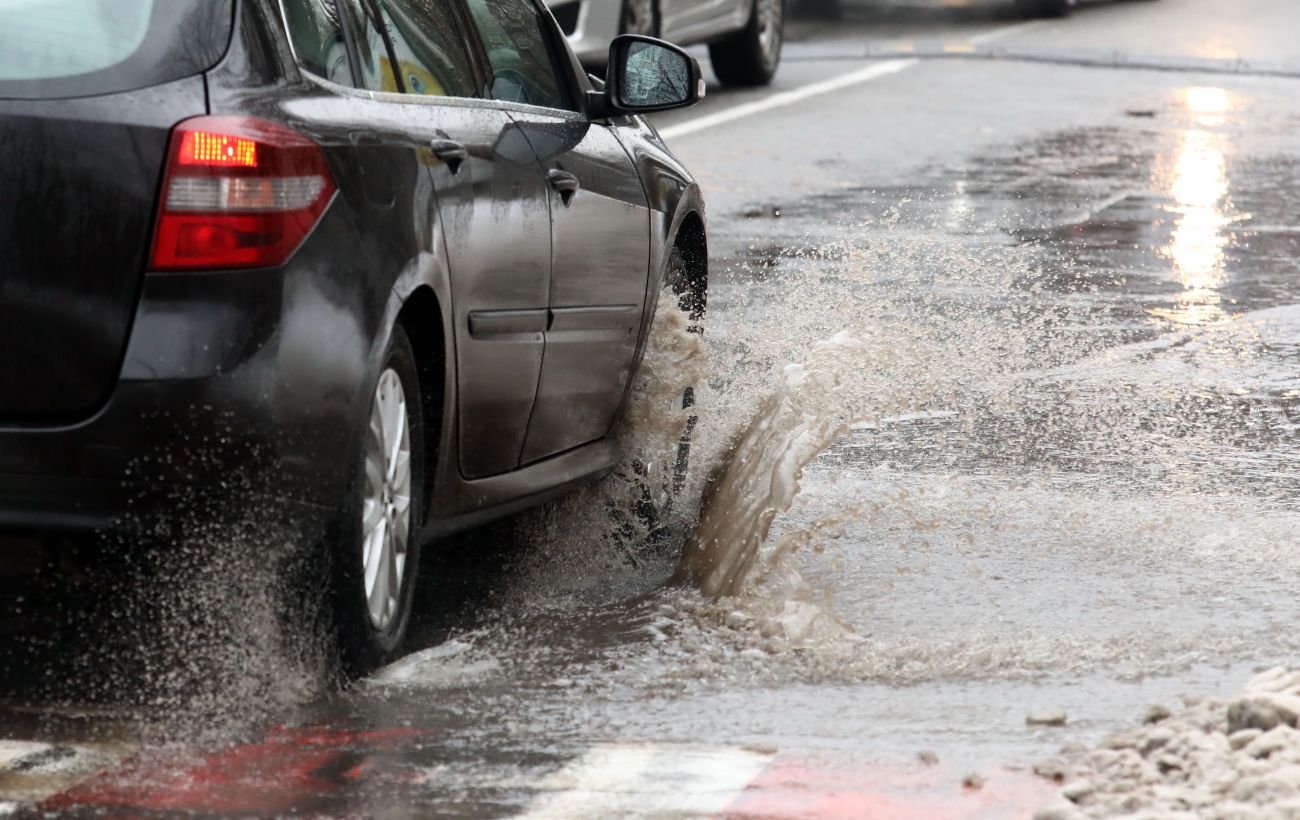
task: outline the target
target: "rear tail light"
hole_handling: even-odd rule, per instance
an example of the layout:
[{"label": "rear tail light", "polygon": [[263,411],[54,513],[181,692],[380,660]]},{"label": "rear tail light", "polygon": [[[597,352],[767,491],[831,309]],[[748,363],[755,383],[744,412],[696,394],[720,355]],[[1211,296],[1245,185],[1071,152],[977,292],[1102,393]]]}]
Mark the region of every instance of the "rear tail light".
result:
[{"label": "rear tail light", "polygon": [[305,136],[284,126],[252,117],[204,117],[184,121],[173,129],[150,268],[157,270],[255,268],[281,265],[294,253],[322,215],[336,189],[320,147]]}]

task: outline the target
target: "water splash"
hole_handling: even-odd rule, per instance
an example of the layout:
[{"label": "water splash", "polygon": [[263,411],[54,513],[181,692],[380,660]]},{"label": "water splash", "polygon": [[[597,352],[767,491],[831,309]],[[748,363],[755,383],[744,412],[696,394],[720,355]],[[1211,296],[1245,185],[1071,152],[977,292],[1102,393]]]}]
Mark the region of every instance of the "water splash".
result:
[{"label": "water splash", "polygon": [[775,515],[787,509],[797,493],[803,467],[848,428],[849,418],[842,374],[849,369],[860,369],[865,344],[845,332],[816,345],[805,363],[786,366],[776,390],[741,436],[704,495],[698,526],[686,546],[674,580],[696,584],[708,597],[738,595],[756,564],[764,561],[771,567],[780,556],[760,555]]},{"label": "water splash", "polygon": [[[670,292],[660,296],[641,365],[631,385],[623,416],[615,433],[625,456],[621,465],[601,481],[581,488],[510,523],[507,537],[521,542],[527,547],[505,582],[504,594],[514,608],[545,608],[614,599],[643,591],[647,576],[665,577],[671,569],[671,549],[656,551],[651,543],[652,529],[674,533],[661,540],[670,547],[693,525],[695,505],[686,497],[685,503],[669,504],[680,441],[693,416],[708,402],[708,356],[702,336],[691,328],[695,324]],[[690,388],[698,399],[695,406],[683,407],[683,396]]]}]

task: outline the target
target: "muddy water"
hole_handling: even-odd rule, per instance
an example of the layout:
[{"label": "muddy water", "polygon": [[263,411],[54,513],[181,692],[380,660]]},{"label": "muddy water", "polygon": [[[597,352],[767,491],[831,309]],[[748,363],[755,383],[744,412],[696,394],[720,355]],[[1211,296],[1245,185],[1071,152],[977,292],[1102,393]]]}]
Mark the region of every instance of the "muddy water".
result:
[{"label": "muddy water", "polygon": [[[523,742],[555,753],[599,739],[769,743],[842,756],[905,755],[932,748],[967,765],[1024,764],[1128,721],[1147,704],[1190,692],[1231,692],[1256,668],[1300,652],[1294,584],[1300,523],[1300,311],[1300,215],[1278,189],[1296,183],[1296,164],[1266,140],[1247,149],[1231,137],[1240,97],[1219,88],[1172,91],[1167,104],[1178,125],[1066,130],[931,173],[903,188],[865,186],[775,209],[756,207],[733,230],[735,254],[715,259],[694,474],[674,524],[687,556],[671,584],[672,554],[600,551],[611,535],[587,518],[578,534],[553,527],[514,561],[479,632],[459,633],[455,659],[379,689],[400,702],[433,692],[491,715],[508,704],[520,716],[504,728],[464,727],[485,744]],[[1026,711],[1067,710],[1068,730],[1026,728]]]},{"label": "muddy water", "polygon": [[[831,609],[872,639],[872,653],[893,646],[864,676],[908,682],[962,675],[1009,677],[1112,666],[1129,678],[1260,653],[1272,658],[1296,649],[1287,632],[1293,610],[1266,593],[1293,569],[1297,511],[1297,362],[1296,213],[1279,213],[1275,177],[1295,175],[1287,157],[1236,157],[1225,130],[1237,101],[1222,88],[1180,90],[1188,128],[1155,138],[1110,129],[1064,133],[969,168],[943,170],[947,182],[878,194],[857,244],[821,244],[816,233],[797,244],[754,248],[747,285],[761,289],[777,279],[776,270],[819,268],[810,278],[824,282],[837,269],[835,295],[818,309],[859,310],[864,324],[905,316],[913,338],[886,333],[887,346],[862,350],[862,363],[912,386],[883,409],[895,416],[858,425],[817,461],[782,537],[834,556],[806,555],[804,573],[837,593]],[[924,368],[890,373],[901,351]],[[792,290],[805,301],[816,286],[806,279]],[[930,246],[936,233],[965,239],[940,247]],[[918,644],[915,628],[935,641]]]}]

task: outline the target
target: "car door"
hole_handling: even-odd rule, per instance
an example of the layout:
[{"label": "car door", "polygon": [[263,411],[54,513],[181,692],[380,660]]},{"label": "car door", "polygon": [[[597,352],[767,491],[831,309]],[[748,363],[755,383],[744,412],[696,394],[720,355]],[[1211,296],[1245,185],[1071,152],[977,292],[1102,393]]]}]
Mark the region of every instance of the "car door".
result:
[{"label": "car door", "polygon": [[563,67],[567,53],[549,15],[529,0],[466,0],[493,74],[491,96],[506,105],[536,154],[549,183],[552,248],[550,312],[542,371],[521,462],[526,464],[607,436],[626,390],[637,343],[647,284],[650,218],[644,191],[629,157],[608,125],[589,122],[574,103],[571,78]]},{"label": "car door", "polygon": [[356,45],[361,57],[373,61],[371,84],[398,95],[388,96],[390,116],[420,140],[437,196],[451,287],[456,384],[459,466],[464,477],[479,478],[512,470],[518,465],[542,367],[549,290],[551,237],[547,202],[549,191],[530,145],[508,113],[476,99],[485,81],[465,42],[466,28],[458,7],[445,0],[345,0],[380,22],[367,28],[375,42]]}]

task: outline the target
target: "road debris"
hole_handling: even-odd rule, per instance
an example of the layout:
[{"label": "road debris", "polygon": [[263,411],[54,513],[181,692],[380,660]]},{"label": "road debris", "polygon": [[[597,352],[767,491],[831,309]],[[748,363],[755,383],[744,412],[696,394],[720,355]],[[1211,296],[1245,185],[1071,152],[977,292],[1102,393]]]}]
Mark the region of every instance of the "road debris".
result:
[{"label": "road debris", "polygon": [[1233,699],[1189,699],[1189,706],[1154,723],[1149,720],[1139,729],[1112,736],[1069,768],[1067,783],[1052,801],[1035,815],[1035,820],[1072,820],[1130,815],[1147,817],[1294,818],[1300,810],[1300,732],[1295,726],[1300,704],[1300,672],[1277,667],[1252,678],[1241,695]]}]

